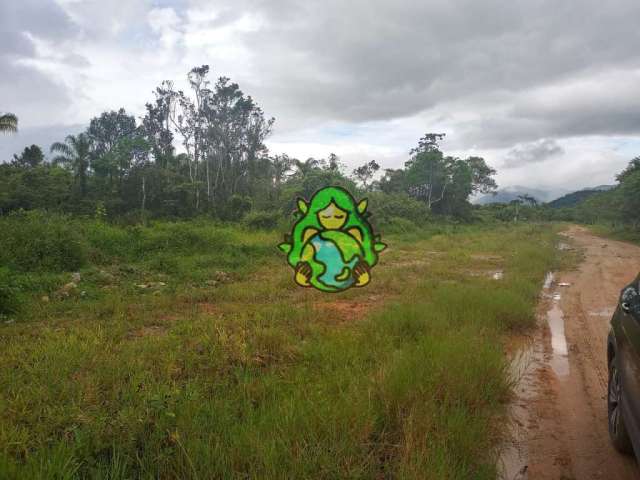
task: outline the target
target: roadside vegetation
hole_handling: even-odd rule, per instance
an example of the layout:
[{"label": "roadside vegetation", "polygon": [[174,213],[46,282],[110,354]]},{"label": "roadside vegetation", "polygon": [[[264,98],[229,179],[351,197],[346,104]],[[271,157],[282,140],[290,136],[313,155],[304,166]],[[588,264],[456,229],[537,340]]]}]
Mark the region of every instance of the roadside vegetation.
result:
[{"label": "roadside vegetation", "polygon": [[594,231],[625,240],[640,241],[640,156],[630,161],[626,168],[616,176],[617,183],[608,189],[579,191],[568,195],[548,204],[541,204],[531,197],[525,195],[507,204],[494,204],[474,208],[476,218],[486,220],[495,219],[514,222],[570,222],[590,225]]},{"label": "roadside vegetation", "polygon": [[[535,326],[534,309],[544,274],[556,265],[556,230],[542,209],[528,198],[514,204],[479,208],[469,203],[473,195],[495,191],[494,171],[479,157],[460,158],[445,154],[438,146],[443,134],[425,133],[400,169],[388,169],[371,160],[348,172],[338,157],[298,159],[269,153],[264,142],[275,126],[252,98],[224,76],[211,85],[207,65],[189,71],[189,92],[176,91],[168,80],[158,87],[139,120],[121,108],[93,118],[87,128],[44,149],[34,144],[0,167],[0,453],[0,478],[181,478],[346,478],[487,479],[496,477],[496,461],[512,387],[504,345],[509,335]],[[388,244],[370,286],[332,296],[294,286],[291,270],[275,248],[291,225],[295,201],[329,185],[343,185],[359,199],[367,196],[373,224]],[[14,131],[18,121],[11,115],[5,131]]]},{"label": "roadside vegetation", "polygon": [[534,325],[534,306],[544,273],[553,267],[555,234],[550,226],[443,226],[386,236],[392,248],[384,254],[370,287],[333,296],[294,287],[289,269],[275,249],[280,233],[205,222],[159,222],[144,226],[115,226],[101,222],[30,213],[1,218],[3,269],[3,295],[14,290],[21,294],[14,314],[5,315],[0,335],[3,351],[0,372],[0,477],[5,478],[369,478],[383,476],[410,478],[495,478],[496,453],[511,387],[503,344],[508,334]]}]

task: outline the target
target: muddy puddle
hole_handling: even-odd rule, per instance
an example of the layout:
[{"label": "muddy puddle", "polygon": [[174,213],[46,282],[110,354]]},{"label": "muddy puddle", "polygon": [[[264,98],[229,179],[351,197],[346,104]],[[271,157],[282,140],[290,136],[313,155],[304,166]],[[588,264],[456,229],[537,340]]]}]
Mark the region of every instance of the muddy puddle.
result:
[{"label": "muddy puddle", "polygon": [[510,374],[511,380],[514,384],[514,398],[509,408],[509,423],[508,436],[502,447],[498,464],[499,478],[503,480],[527,479],[528,457],[527,446],[525,441],[527,433],[526,429],[529,422],[529,412],[527,406],[527,401],[533,398],[535,393],[535,372],[540,364],[542,357],[542,352],[535,351],[537,347],[533,339],[526,339],[512,356],[510,364]]},{"label": "muddy puddle", "polygon": [[552,354],[549,363],[556,375],[560,378],[567,376],[569,372],[568,349],[565,334],[564,315],[558,303],[561,297],[556,294],[553,298],[553,305],[548,311],[546,317],[548,327],[551,334],[551,340]]},{"label": "muddy puddle", "polygon": [[527,338],[528,342],[510,343],[507,350],[513,379],[513,394],[509,407],[509,437],[504,439],[499,464],[500,478],[511,480],[556,480],[560,479],[621,480],[640,479],[640,470],[634,459],[617,453],[609,441],[606,403],[607,381],[607,337],[620,289],[640,268],[640,248],[634,245],[611,241],[605,242],[579,226],[566,229],[567,243],[556,247],[562,250],[571,249],[579,252],[579,268],[547,274],[543,283],[536,312],[538,327]]},{"label": "muddy puddle", "polygon": [[509,410],[510,426],[509,435],[501,451],[499,466],[500,478],[504,480],[527,480],[528,456],[526,442],[530,414],[527,403],[536,396],[538,387],[536,373],[547,364],[560,381],[570,373],[567,342],[565,334],[564,314],[559,303],[562,298],[561,287],[556,281],[554,272],[547,272],[542,287],[540,307],[538,317],[540,324],[549,329],[551,346],[550,355],[545,350],[545,341],[540,338],[528,338],[515,350],[510,359],[510,376],[514,386],[514,397]]}]

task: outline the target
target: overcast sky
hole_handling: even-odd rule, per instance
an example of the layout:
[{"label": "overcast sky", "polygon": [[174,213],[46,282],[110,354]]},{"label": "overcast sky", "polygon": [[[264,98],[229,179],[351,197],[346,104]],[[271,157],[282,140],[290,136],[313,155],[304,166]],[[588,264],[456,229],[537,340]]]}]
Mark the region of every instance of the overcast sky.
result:
[{"label": "overcast sky", "polygon": [[228,75],[257,100],[268,115],[276,117],[275,132],[269,140],[270,151],[306,158],[338,153],[350,168],[373,158],[387,168],[400,167],[424,132],[446,132],[443,150],[458,155],[482,155],[498,172],[500,186],[521,185],[559,190],[613,183],[614,176],[640,151],[640,0],[414,0],[0,0],[0,110],[16,113],[20,120],[20,135],[0,137],[0,159],[6,160],[27,144],[37,143],[47,149],[51,142],[83,129],[92,117],[121,106],[139,117],[155,86],[165,79],[174,79],[179,86],[192,66],[210,64],[214,76]]}]

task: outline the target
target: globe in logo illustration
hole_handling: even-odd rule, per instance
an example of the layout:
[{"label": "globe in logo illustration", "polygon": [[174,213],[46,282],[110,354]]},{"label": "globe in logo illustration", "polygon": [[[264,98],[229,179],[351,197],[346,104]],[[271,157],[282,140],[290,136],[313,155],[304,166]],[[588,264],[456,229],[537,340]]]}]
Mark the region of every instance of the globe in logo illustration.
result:
[{"label": "globe in logo illustration", "polygon": [[325,292],[338,292],[353,287],[363,287],[371,281],[371,269],[377,264],[378,254],[387,246],[376,238],[368,221],[367,203],[366,199],[356,203],[350,193],[339,187],[326,187],[315,194],[308,203],[302,199],[298,199],[298,209],[302,216],[293,227],[292,232],[278,248],[288,254],[287,259],[294,272],[294,279],[297,284],[304,287],[312,287]]}]

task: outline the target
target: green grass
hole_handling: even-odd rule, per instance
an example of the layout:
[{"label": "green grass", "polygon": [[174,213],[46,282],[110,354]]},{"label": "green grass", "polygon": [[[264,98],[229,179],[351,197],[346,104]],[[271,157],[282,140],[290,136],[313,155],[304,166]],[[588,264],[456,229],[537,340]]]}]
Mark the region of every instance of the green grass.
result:
[{"label": "green grass", "polygon": [[592,224],[587,227],[594,233],[598,235],[632,243],[640,244],[640,231],[630,226],[619,225],[615,226],[608,224]]},{"label": "green grass", "polygon": [[[210,225],[162,224],[133,232],[99,225],[105,232],[82,235],[89,252],[78,288],[87,294],[41,302],[39,289],[32,285],[31,298],[13,323],[0,326],[0,478],[189,478],[354,478],[487,479],[496,477],[496,451],[511,390],[503,344],[509,333],[533,326],[535,301],[545,272],[557,263],[554,229],[545,225],[493,228],[463,227],[387,237],[391,248],[384,254],[369,287],[333,296],[294,287],[291,271],[274,250],[278,235]],[[69,273],[23,272],[15,275],[49,278],[49,291],[68,277]],[[162,278],[166,287],[139,290],[134,283]],[[232,280],[207,285],[220,269],[228,273]],[[491,272],[504,270],[503,280],[492,280]]]}]

